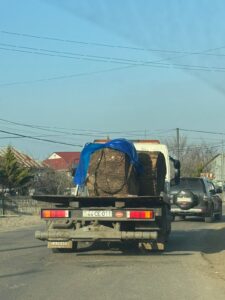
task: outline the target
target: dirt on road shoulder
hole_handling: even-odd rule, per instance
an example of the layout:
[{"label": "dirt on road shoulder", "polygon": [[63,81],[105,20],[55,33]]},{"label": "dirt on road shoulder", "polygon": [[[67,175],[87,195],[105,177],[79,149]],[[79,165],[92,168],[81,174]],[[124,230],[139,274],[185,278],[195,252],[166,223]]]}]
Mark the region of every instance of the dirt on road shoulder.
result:
[{"label": "dirt on road shoulder", "polygon": [[208,261],[210,267],[217,276],[221,279],[225,280],[225,223],[221,224],[221,228],[218,228],[218,229],[208,233],[208,235],[206,239],[206,245],[207,245],[206,249],[203,249],[202,255],[204,259]]}]

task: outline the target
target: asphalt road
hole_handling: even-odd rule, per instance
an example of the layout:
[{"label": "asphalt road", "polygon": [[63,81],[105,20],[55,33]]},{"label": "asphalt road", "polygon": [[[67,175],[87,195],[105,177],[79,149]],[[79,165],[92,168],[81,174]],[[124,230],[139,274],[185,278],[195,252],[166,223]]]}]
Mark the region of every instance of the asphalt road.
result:
[{"label": "asphalt road", "polygon": [[162,254],[148,254],[132,249],[130,245],[120,248],[115,244],[110,248],[105,245],[98,245],[94,248],[81,250],[77,253],[53,253],[46,247],[46,243],[34,239],[34,232],[38,227],[0,233],[0,299],[4,300],[11,299],[21,300],[32,299],[141,299],[205,299],[225,299],[225,217],[221,223],[206,224],[196,219],[184,221],[177,221],[173,223],[173,231],[166,251]]}]

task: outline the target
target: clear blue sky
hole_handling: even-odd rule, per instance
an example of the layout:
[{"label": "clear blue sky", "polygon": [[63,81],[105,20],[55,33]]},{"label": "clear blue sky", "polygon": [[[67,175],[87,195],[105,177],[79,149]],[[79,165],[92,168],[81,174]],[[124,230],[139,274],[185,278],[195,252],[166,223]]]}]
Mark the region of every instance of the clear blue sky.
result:
[{"label": "clear blue sky", "polygon": [[[105,136],[135,138],[164,138],[173,136],[177,127],[198,130],[225,132],[225,20],[224,15],[225,1],[179,0],[175,1],[125,0],[63,0],[0,0],[0,131],[0,147],[10,144],[38,159],[46,158],[53,151],[80,151],[78,145]],[[56,144],[13,136],[11,133],[73,144],[74,146]],[[201,137],[213,143],[217,143],[218,136],[184,133],[197,142]],[[7,123],[6,120],[17,123]]]}]

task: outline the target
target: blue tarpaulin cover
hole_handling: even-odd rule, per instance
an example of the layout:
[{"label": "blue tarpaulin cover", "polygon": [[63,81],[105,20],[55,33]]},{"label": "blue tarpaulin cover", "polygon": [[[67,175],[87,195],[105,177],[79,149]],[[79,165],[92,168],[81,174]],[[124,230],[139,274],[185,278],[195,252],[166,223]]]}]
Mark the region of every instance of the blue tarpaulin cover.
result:
[{"label": "blue tarpaulin cover", "polygon": [[120,139],[115,139],[103,144],[95,143],[87,143],[84,147],[81,153],[79,162],[74,179],[75,184],[80,186],[84,185],[91,156],[95,151],[105,148],[109,148],[120,151],[127,154],[129,157],[131,162],[134,166],[137,172],[140,173],[141,171],[141,166],[139,162],[137,153],[133,143],[132,143],[125,139],[119,138]]}]

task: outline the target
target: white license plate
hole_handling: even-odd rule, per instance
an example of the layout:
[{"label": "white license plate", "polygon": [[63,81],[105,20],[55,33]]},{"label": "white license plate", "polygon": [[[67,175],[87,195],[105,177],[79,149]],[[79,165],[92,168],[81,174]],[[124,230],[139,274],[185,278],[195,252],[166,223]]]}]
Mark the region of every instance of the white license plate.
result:
[{"label": "white license plate", "polygon": [[177,202],[182,202],[191,203],[192,201],[192,199],[187,197],[178,197],[177,200]]},{"label": "white license plate", "polygon": [[48,248],[72,248],[72,241],[48,241]]},{"label": "white license plate", "polygon": [[84,210],[83,213],[83,217],[90,218],[103,218],[112,217],[112,211],[100,210]]}]

